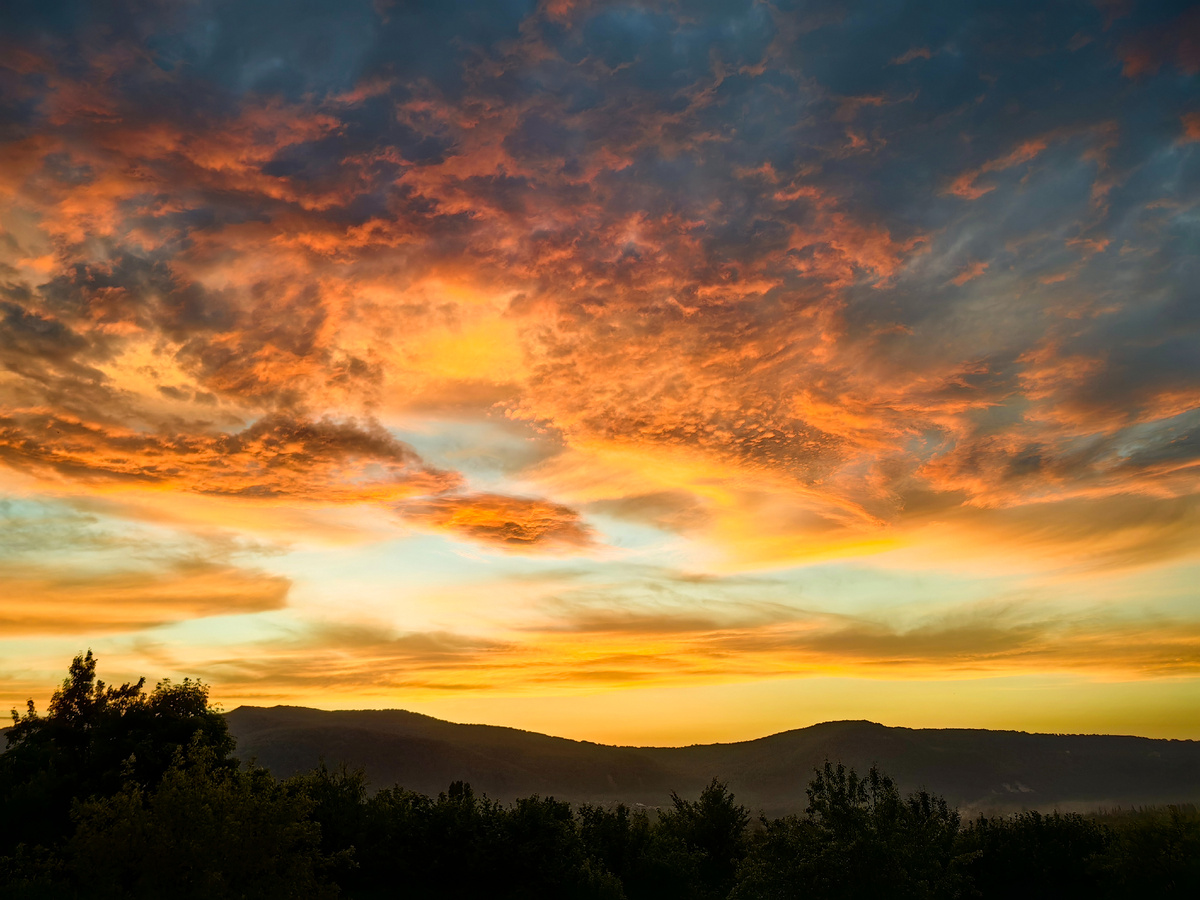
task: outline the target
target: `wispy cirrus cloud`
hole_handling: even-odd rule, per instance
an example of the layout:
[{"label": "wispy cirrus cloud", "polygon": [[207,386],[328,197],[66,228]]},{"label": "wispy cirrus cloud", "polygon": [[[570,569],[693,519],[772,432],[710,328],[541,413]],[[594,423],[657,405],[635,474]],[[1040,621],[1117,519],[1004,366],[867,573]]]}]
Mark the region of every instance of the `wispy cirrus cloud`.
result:
[{"label": "wispy cirrus cloud", "polygon": [[904,626],[859,617],[751,607],[735,615],[721,610],[668,612],[643,609],[620,613],[589,604],[581,608],[559,607],[559,626],[551,630],[528,629],[493,638],[444,631],[399,633],[378,627],[321,626],[258,644],[208,664],[209,675],[222,695],[257,702],[279,697],[318,696],[364,690],[379,697],[398,690],[413,699],[486,691],[500,695],[544,691],[567,693],[624,687],[838,675],[877,678],[984,677],[1018,674],[1031,669],[1104,678],[1192,676],[1200,665],[1195,649],[1198,625],[1195,621],[1168,619],[1132,624],[1108,612],[1089,610],[1031,615],[1011,606],[983,607]]},{"label": "wispy cirrus cloud", "polygon": [[244,615],[282,609],[286,604],[290,584],[287,578],[251,569],[192,560],[147,571],[136,569],[64,573],[61,566],[6,566],[0,578],[0,626],[9,639],[16,637],[79,635],[82,626],[90,636],[113,632],[134,632],[203,617]]},{"label": "wispy cirrus cloud", "polygon": [[261,565],[273,550],[224,532],[170,529],[136,522],[81,499],[40,500],[21,498],[0,500],[0,525],[5,537],[0,547],[0,622],[8,639],[56,639],[134,633],[200,618],[247,615],[284,609],[292,582],[287,577],[264,570]]}]

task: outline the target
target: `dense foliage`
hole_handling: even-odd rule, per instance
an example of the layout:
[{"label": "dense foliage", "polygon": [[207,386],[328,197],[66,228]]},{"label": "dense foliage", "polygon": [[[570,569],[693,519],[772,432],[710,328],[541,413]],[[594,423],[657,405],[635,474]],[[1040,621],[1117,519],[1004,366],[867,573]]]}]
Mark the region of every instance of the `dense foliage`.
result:
[{"label": "dense foliage", "polygon": [[457,781],[435,799],[396,787],[369,793],[362,771],[326,768],[282,781],[232,758],[233,744],[202,683],[161,683],[147,695],[143,682],[111,688],[96,680],[91,653],[76,659],[44,718],[31,706],[7,733],[9,749],[0,756],[0,895],[15,898],[314,898],[339,896],[357,898],[594,898],[598,900],[812,898],[1173,897],[1200,896],[1200,814],[1191,806],[1092,816],[1030,813],[964,823],[945,801],[924,791],[902,796],[892,779],[873,768],[864,775],[827,761],[808,787],[809,806],[804,815],[753,821],[723,783],[714,780],[695,801],[672,795],[672,805],[659,811],[571,804],[535,796],[502,806]]},{"label": "dense foliage", "polygon": [[8,751],[0,757],[0,854],[20,843],[51,846],[70,834],[72,802],[95,796],[111,796],[130,786],[153,790],[181,750],[194,744],[208,748],[215,757],[229,765],[234,744],[219,713],[209,707],[206,686],[186,679],[181,685],[162,681],[149,693],[144,692],[145,679],[111,688],[96,678],[96,661],[90,652],[74,659],[62,687],[53,694],[47,716],[39,716],[31,699],[24,717],[13,711],[13,727],[6,732]]}]

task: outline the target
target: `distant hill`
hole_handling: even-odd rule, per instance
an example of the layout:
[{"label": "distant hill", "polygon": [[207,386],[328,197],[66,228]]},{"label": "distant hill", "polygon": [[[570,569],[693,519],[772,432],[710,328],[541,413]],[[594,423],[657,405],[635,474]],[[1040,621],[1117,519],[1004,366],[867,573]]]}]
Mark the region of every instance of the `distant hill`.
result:
[{"label": "distant hill", "polygon": [[279,778],[313,768],[321,760],[364,768],[374,788],[398,785],[433,796],[456,780],[469,781],[476,791],[505,802],[535,793],[576,802],[666,805],[672,791],[693,798],[715,776],[727,781],[739,801],[770,816],[803,811],[807,803],[805,790],[815,767],[827,760],[844,762],[863,773],[874,762],[906,791],[924,787],[943,796],[966,814],[1052,808],[1081,811],[1104,807],[1200,801],[1200,742],[1099,735],[1051,735],[965,729],[907,729],[860,721],[831,722],[744,742],[671,748],[618,747],[571,740],[497,726],[456,724],[403,710],[333,711],[284,707],[239,707],[226,715],[241,758],[254,758]]}]

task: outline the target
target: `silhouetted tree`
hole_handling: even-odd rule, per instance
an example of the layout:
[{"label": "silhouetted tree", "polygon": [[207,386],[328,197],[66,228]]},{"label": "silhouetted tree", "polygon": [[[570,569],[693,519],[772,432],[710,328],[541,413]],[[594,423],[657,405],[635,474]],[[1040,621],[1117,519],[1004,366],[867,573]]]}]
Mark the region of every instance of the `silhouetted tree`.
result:
[{"label": "silhouetted tree", "polygon": [[1111,896],[1132,896],[1136,894],[1167,898],[1200,896],[1200,813],[1194,805],[1167,807],[1115,812],[1104,816],[1101,823],[1107,827],[1111,837],[1105,854],[1096,868]]},{"label": "silhouetted tree", "polygon": [[234,745],[222,716],[208,704],[208,686],[186,679],[180,684],[162,681],[148,695],[144,690],[145,679],[111,688],[96,678],[96,660],[90,651],[73,659],[66,679],[52,697],[47,715],[39,715],[31,699],[23,717],[13,710],[13,727],[6,732],[8,750],[0,756],[0,855],[14,849],[17,843],[51,845],[69,834],[71,801],[115,794],[129,781],[144,789],[154,788],[171,764],[178,749],[200,742],[221,765],[236,765],[231,756]]},{"label": "silhouetted tree", "polygon": [[649,818],[644,811],[633,812],[622,803],[611,809],[585,803],[576,810],[581,838],[587,853],[627,885],[640,878],[652,840]]},{"label": "silhouetted tree", "polygon": [[746,851],[746,831],[749,821],[748,810],[736,803],[726,784],[715,778],[701,793],[697,801],[686,801],[673,792],[671,796],[673,807],[660,816],[659,828],[667,834],[678,837],[688,849],[698,854],[701,881],[707,894],[716,897],[726,897],[734,883],[736,871]]},{"label": "silhouetted tree", "polygon": [[1200,815],[1194,807],[1170,807],[1095,817],[1030,812],[1002,818],[980,818],[965,828],[943,799],[923,790],[902,797],[893,780],[873,767],[861,778],[853,769],[827,762],[813,774],[805,815],[767,820],[751,833],[747,811],[716,778],[692,801],[672,793],[672,806],[654,815],[624,807],[580,806],[534,795],[504,807],[457,780],[435,799],[396,786],[370,795],[363,771],[325,766],[282,782],[231,757],[233,743],[203,684],[161,682],[147,694],[142,680],[112,688],[97,680],[91,652],[75,658],[46,715],[17,713],[0,766],[0,890],[4,900],[101,900],[105,898],[272,898],[344,896],[361,900],[396,897],[613,900],[843,900],[884,897],[906,900],[949,900],[960,897],[1191,897],[1200,895]]},{"label": "silhouetted tree", "polygon": [[700,854],[686,846],[682,838],[651,822],[645,811],[632,812],[622,803],[611,809],[590,805],[581,806],[576,813],[580,835],[592,869],[609,873],[621,887],[622,895],[630,900],[672,900],[695,897],[701,889]]},{"label": "silhouetted tree", "polygon": [[791,900],[814,895],[813,887],[816,874],[810,858],[814,853],[818,843],[815,833],[816,827],[810,819],[792,815],[769,821],[765,816],[760,817],[760,829],[751,836],[749,852],[738,872],[738,883],[730,894],[731,900]]},{"label": "silhouetted tree", "polygon": [[180,751],[154,791],[146,791],[131,781],[119,794],[77,803],[73,815],[77,827],[68,844],[66,855],[77,884],[86,885],[88,897],[199,900],[230,898],[316,898],[336,896],[336,890],[321,879],[325,861],[320,852],[320,828],[310,818],[312,799],[271,777],[265,770],[231,768],[197,739],[186,751]]},{"label": "silhouetted tree", "polygon": [[322,759],[316,769],[309,773],[294,776],[287,781],[288,788],[307,797],[311,804],[311,817],[319,825],[321,852],[338,881],[353,882],[360,867],[356,858],[359,846],[369,841],[367,816],[368,796],[365,772],[360,768],[352,769],[344,763],[331,770]]},{"label": "silhouetted tree", "polygon": [[1101,858],[1110,840],[1108,831],[1096,823],[1074,813],[1045,815],[1032,811],[1001,818],[978,817],[963,833],[960,849],[971,856],[970,871],[976,888],[984,898],[1022,896],[1028,898],[1091,898],[1104,893],[1099,874]]},{"label": "silhouetted tree", "polygon": [[741,873],[741,882],[732,896],[739,898],[808,896],[844,900],[863,897],[924,898],[952,898],[962,895],[966,883],[955,848],[960,818],[942,799],[922,790],[903,800],[893,780],[874,767],[862,778],[851,768],[826,762],[816,773],[807,790],[810,803],[804,819],[792,816],[772,823],[766,822]]}]

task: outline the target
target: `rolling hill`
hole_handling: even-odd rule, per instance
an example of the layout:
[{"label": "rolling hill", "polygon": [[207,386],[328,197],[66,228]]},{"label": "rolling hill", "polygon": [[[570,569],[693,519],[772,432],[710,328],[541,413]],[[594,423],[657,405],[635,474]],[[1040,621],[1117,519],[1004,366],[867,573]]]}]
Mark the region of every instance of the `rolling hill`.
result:
[{"label": "rolling hill", "polygon": [[434,796],[454,780],[469,781],[476,790],[503,802],[536,793],[576,802],[640,804],[651,807],[669,803],[671,791],[694,797],[714,776],[726,781],[740,801],[771,816],[802,811],[807,803],[805,790],[814,768],[827,759],[844,762],[863,772],[873,763],[895,778],[903,791],[927,787],[967,813],[1035,809],[1087,810],[1104,807],[1200,801],[1200,742],[1103,735],[1055,735],[964,729],[907,729],[860,721],[829,722],[745,742],[669,748],[621,747],[570,740],[498,726],[457,724],[402,710],[330,711],[281,706],[236,708],[226,715],[241,758],[254,758],[279,778],[310,769],[320,761],[364,768],[373,788],[398,785]]}]

